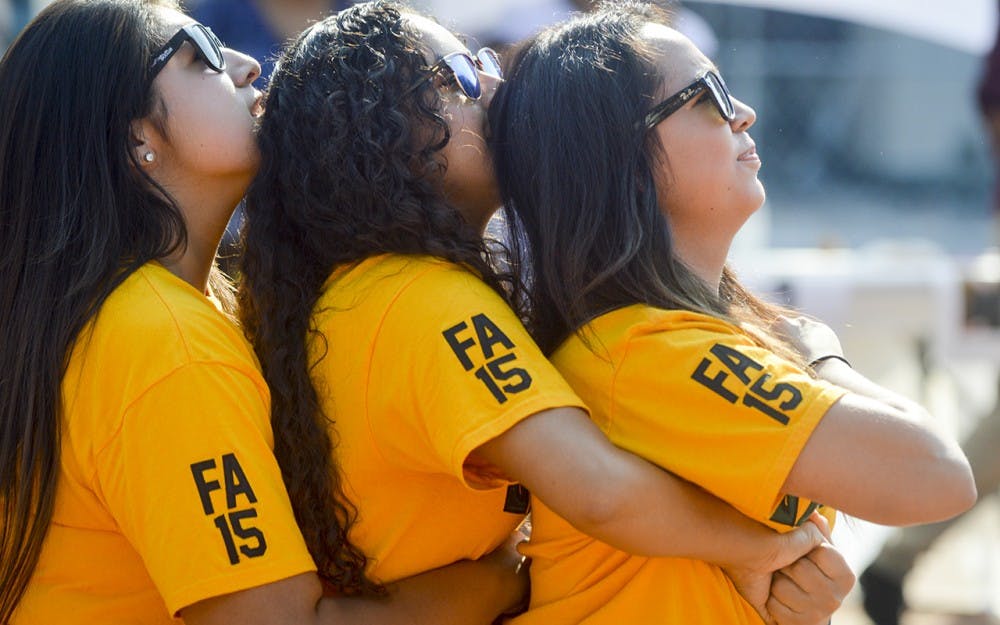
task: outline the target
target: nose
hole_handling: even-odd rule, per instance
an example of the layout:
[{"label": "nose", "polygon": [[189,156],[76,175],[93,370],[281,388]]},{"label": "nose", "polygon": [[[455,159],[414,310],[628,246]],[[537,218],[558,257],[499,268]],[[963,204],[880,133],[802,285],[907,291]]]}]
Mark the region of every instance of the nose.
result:
[{"label": "nose", "polygon": [[736,98],[732,98],[735,111],[735,116],[731,123],[731,126],[734,132],[739,132],[748,130],[756,121],[756,113],[754,109]]},{"label": "nose", "polygon": [[250,86],[262,73],[261,67],[257,60],[250,56],[238,51],[226,48],[223,52],[226,58],[227,70],[234,84],[239,87]]}]

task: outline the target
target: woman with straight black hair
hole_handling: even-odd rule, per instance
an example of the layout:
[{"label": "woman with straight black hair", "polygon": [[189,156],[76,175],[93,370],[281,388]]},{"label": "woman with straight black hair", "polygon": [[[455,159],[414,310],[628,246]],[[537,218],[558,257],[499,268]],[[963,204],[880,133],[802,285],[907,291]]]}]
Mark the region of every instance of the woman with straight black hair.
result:
[{"label": "woman with straight black hair", "polygon": [[[486,110],[501,76],[493,51],[472,52],[442,26],[391,1],[356,5],[312,26],[286,49],[272,76],[260,129],[261,170],[248,195],[239,313],[271,389],[277,454],[286,470],[300,463],[321,467],[292,503],[332,498],[349,513],[336,527],[321,525],[304,509],[299,516],[306,536],[326,534],[342,537],[341,552],[364,557],[343,557],[332,562],[362,590],[494,549],[524,517],[523,492],[510,484],[517,480],[584,530],[626,549],[649,555],[706,558],[746,582],[742,568],[754,569],[758,585],[746,590],[760,606],[766,599],[770,572],[808,552],[818,534],[812,524],[782,537],[672,476],[612,446],[582,411],[580,401],[537,349],[510,308],[510,278],[496,269],[482,231],[499,202],[483,135]],[[303,441],[325,440],[328,447],[301,449]],[[341,488],[329,489],[331,476]]]},{"label": "woman with straight black hair", "polygon": [[[302,538],[289,497],[309,496],[299,486],[316,467],[296,464],[282,471],[274,456],[268,392],[250,346],[224,311],[229,289],[213,262],[225,225],[256,171],[259,158],[252,132],[260,109],[260,93],[252,86],[261,71],[255,59],[224,47],[208,29],[182,14],[171,0],[56,0],[39,14],[0,61],[0,624],[180,623],[188,624],[483,623],[521,601],[526,585],[514,569],[518,559],[501,554],[416,577],[371,599],[323,599],[321,581],[351,587],[325,559],[319,571],[309,548],[322,551],[329,543]],[[338,509],[314,499],[315,518],[335,526]]]},{"label": "woman with straight black hair", "polygon": [[[763,303],[744,289],[725,265],[732,237],[764,200],[756,148],[747,131],[755,122],[755,111],[730,95],[716,68],[687,38],[667,26],[667,16],[640,2],[618,2],[542,32],[521,47],[493,101],[490,116],[495,163],[515,250],[514,267],[529,270],[527,327],[561,373],[591,408],[591,417],[611,441],[712,492],[756,520],[784,530],[800,524],[822,504],[881,524],[907,524],[941,520],[969,508],[976,498],[969,466],[955,442],[940,430],[923,408],[870,382],[848,366],[835,335],[825,326]],[[533,512],[531,608],[516,623],[757,623],[760,619],[713,564],[691,560],[637,557],[581,533],[539,498]],[[785,574],[776,575],[767,609],[778,621],[798,614],[807,595]],[[828,568],[822,553],[797,563],[803,575],[821,578]]]}]

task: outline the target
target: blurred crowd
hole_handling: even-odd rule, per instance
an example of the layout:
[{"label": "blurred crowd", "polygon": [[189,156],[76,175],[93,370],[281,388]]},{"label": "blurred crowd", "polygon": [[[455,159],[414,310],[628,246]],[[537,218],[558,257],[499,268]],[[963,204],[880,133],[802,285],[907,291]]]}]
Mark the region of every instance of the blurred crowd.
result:
[{"label": "blurred crowd", "polygon": [[[304,25],[334,10],[353,4],[352,0],[181,0],[184,7],[201,21],[211,26],[229,46],[246,51],[261,61],[267,75],[282,42],[298,33]],[[473,4],[462,0],[414,0],[410,3],[431,15],[449,16],[445,26],[468,37],[476,43],[498,47],[521,40],[548,24],[563,20],[575,11],[585,10],[593,3],[589,0],[482,0]],[[45,4],[45,0],[0,0],[0,50],[5,49],[18,31]],[[710,58],[717,44],[711,27],[696,14],[681,8],[676,15],[676,27],[688,35]]]},{"label": "blurred crowd", "polygon": [[[570,12],[584,7],[588,0],[488,0],[472,3],[455,0],[417,0],[414,5],[434,15],[451,15],[449,26],[481,41],[493,43],[519,40],[541,26],[566,17]],[[249,34],[234,35],[242,39],[254,35],[268,35],[275,41],[282,40],[298,31],[288,27],[288,17],[307,13],[312,20],[341,5],[351,3],[350,0],[301,0],[285,1],[263,0],[187,0],[184,4],[186,9],[195,14],[210,14],[220,19],[208,22],[215,30],[226,31],[229,22],[237,21],[255,27]],[[0,48],[5,48],[16,33],[43,4],[45,0],[1,0],[0,5]],[[240,48],[252,52],[266,42],[258,41],[256,46]],[[224,40],[239,48],[237,43],[228,41],[223,35]]]}]

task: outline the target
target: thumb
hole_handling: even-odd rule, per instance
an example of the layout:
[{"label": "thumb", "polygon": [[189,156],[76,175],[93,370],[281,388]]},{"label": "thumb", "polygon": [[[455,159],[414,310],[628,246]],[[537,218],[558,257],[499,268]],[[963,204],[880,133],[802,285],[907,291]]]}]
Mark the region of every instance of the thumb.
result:
[{"label": "thumb", "polygon": [[826,517],[821,514],[817,511],[813,511],[808,520],[808,522],[815,525],[823,535],[825,537],[826,541],[832,544],[832,531],[829,522]]},{"label": "thumb", "polygon": [[781,535],[785,542],[774,560],[775,570],[783,568],[803,557],[820,545],[826,540],[818,525],[811,523],[807,523],[797,528]]}]

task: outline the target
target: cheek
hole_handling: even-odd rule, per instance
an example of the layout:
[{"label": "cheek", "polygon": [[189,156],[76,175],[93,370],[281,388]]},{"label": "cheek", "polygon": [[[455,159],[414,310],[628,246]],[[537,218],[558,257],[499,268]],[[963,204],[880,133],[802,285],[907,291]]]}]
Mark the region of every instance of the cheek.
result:
[{"label": "cheek", "polygon": [[486,178],[492,178],[492,165],[483,132],[484,117],[480,108],[474,105],[448,104],[444,112],[448,119],[451,136],[448,144],[443,151],[448,160],[448,177],[452,179],[452,184],[463,184],[463,179],[481,185]]},{"label": "cheek", "polygon": [[450,200],[471,220],[484,223],[500,203],[491,157],[487,147],[482,128],[485,118],[482,108],[476,104],[447,104],[444,111],[447,116],[451,133],[450,141],[441,153],[448,160],[443,189]]},{"label": "cheek", "polygon": [[718,163],[703,151],[684,142],[674,141],[665,155],[659,158],[656,174],[657,190],[661,207],[665,207],[671,214],[686,210],[693,204],[700,204],[718,183],[714,172],[718,171]]},{"label": "cheek", "polygon": [[485,119],[481,109],[476,105],[450,105],[446,109],[446,113],[449,117],[449,125],[451,133],[451,145],[456,149],[468,152],[480,152],[485,146],[484,131],[483,124]]},{"label": "cheek", "polygon": [[218,168],[256,166],[259,156],[253,132],[253,119],[238,103],[220,98],[214,98],[201,107],[188,102],[170,109],[169,120],[172,142],[179,156],[193,165],[197,165],[209,170]]},{"label": "cheek", "polygon": [[734,176],[736,164],[729,141],[711,141],[713,135],[709,135],[699,140],[686,136],[682,140],[674,141],[669,154],[670,179],[675,191],[684,201],[705,202],[729,193],[737,182]]}]

